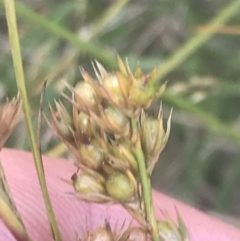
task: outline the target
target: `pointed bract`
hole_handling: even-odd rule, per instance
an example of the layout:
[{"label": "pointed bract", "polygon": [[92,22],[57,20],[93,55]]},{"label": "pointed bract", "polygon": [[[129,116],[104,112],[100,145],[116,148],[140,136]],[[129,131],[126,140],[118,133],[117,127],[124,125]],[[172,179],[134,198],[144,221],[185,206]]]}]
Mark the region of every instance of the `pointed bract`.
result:
[{"label": "pointed bract", "polygon": [[158,225],[159,235],[163,240],[164,241],[189,241],[189,236],[185,225],[183,220],[177,210],[177,215],[178,223],[175,223],[172,218],[171,218],[167,212],[163,212],[163,214],[165,218],[165,220],[158,221]]}]

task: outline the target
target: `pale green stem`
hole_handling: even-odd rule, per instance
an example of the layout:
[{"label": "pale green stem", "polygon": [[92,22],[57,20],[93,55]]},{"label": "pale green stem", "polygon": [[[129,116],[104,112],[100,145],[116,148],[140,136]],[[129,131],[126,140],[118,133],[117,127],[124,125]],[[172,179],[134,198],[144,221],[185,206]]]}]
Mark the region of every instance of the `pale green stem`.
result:
[{"label": "pale green stem", "polygon": [[132,119],[131,122],[133,130],[133,149],[137,159],[139,171],[140,176],[142,193],[144,204],[145,209],[145,213],[147,218],[148,227],[153,241],[162,241],[162,240],[159,235],[157,224],[157,221],[154,209],[153,202],[151,183],[150,178],[147,172],[146,162],[145,157],[143,152],[139,135],[139,131],[137,126],[138,120],[139,119]]},{"label": "pale green stem", "polygon": [[137,158],[140,175],[142,188],[142,192],[145,207],[146,211],[147,219],[150,225],[149,225],[151,230],[150,230],[153,241],[161,241],[158,230],[157,225],[157,221],[153,205],[152,193],[151,188],[151,183],[147,172],[145,158],[144,154],[142,150],[141,144],[139,139],[136,146],[134,151]]},{"label": "pale green stem", "polygon": [[96,36],[100,34],[100,33],[111,21],[122,9],[129,1],[130,0],[115,0],[117,1],[113,1],[113,2],[110,6],[102,15],[93,25],[94,26],[92,32],[90,40],[91,38],[91,40],[96,37]]},{"label": "pale green stem", "polygon": [[54,240],[57,241],[62,241],[61,237],[55,217],[52,207],[49,195],[47,189],[46,181],[44,176],[44,172],[41,159],[40,153],[38,149],[36,138],[31,118],[31,113],[27,94],[22,61],[20,46],[18,32],[17,27],[15,7],[15,0],[5,0],[5,5],[7,21],[8,25],[9,37],[10,41],[13,61],[16,79],[20,96],[22,100],[23,106],[23,110],[25,119],[29,134],[33,154],[39,180],[45,202],[46,207],[48,216],[53,234]]}]

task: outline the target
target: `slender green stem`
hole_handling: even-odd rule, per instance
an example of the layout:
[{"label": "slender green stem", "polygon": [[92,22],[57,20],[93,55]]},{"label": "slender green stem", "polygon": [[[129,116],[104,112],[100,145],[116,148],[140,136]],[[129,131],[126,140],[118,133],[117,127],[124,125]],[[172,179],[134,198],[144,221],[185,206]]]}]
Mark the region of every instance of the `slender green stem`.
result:
[{"label": "slender green stem", "polygon": [[23,110],[26,123],[28,130],[35,163],[40,184],[45,202],[46,207],[48,216],[53,234],[54,240],[61,241],[61,237],[55,217],[52,207],[49,195],[47,189],[46,181],[44,176],[44,172],[41,159],[40,153],[38,149],[37,143],[31,118],[31,113],[26,88],[23,68],[18,32],[17,27],[15,7],[15,0],[5,0],[5,5],[7,21],[8,25],[9,37],[10,41],[14,67],[15,71],[16,80],[18,87],[19,93],[21,97],[23,104]]},{"label": "slender green stem", "polygon": [[154,209],[153,203],[152,192],[151,183],[147,170],[145,157],[143,152],[139,135],[139,132],[137,124],[138,123],[138,119],[132,119],[131,121],[133,132],[133,148],[135,155],[137,159],[139,171],[141,182],[142,188],[142,192],[145,209],[146,214],[147,218],[147,223],[150,224],[148,228],[150,228],[150,231],[152,238],[153,241],[162,241],[162,240],[159,235],[157,224],[157,221]]},{"label": "slender green stem", "polygon": [[110,6],[102,15],[93,25],[94,27],[92,31],[91,39],[95,38],[96,36],[100,34],[100,33],[111,21],[122,9],[129,1],[130,0],[115,0],[117,1],[113,1],[113,2]]},{"label": "slender green stem", "polygon": [[161,241],[161,239],[158,232],[156,215],[155,214],[153,204],[152,194],[151,187],[151,183],[149,177],[147,173],[145,158],[143,151],[141,146],[140,139],[138,138],[135,149],[135,154],[137,158],[140,175],[141,180],[142,188],[144,203],[146,211],[147,219],[150,224],[151,232],[152,237],[153,241]]}]

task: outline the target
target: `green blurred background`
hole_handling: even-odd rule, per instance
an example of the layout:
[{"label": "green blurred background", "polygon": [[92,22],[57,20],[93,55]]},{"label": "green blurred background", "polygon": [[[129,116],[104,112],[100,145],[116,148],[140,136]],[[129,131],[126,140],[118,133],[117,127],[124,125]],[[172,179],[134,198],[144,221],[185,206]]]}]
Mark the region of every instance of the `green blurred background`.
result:
[{"label": "green blurred background", "polygon": [[[219,215],[227,221],[239,225],[240,203],[240,64],[240,1],[218,0],[145,0],[97,0],[93,1],[73,0],[23,0],[16,3],[24,66],[31,105],[35,118],[39,107],[39,93],[45,78],[49,81],[46,93],[44,111],[48,116],[48,104],[59,98],[59,92],[63,90],[62,79],[74,85],[81,77],[78,66],[82,66],[92,74],[91,60],[98,59],[109,71],[116,68],[116,52],[124,59],[127,57],[132,68],[139,62],[144,70],[148,71],[156,65],[159,66],[161,81],[168,80],[168,90],[163,97],[165,119],[167,119],[171,106],[174,110],[170,139],[153,175],[153,184],[156,189],[214,215]],[[7,32],[3,1],[0,0],[0,102],[3,103],[7,97],[12,98],[17,92]],[[60,145],[60,141],[44,123],[42,134],[42,144],[43,152],[55,156],[69,156]],[[7,147],[30,150],[25,124],[21,121],[7,143]],[[209,22],[216,16],[223,17],[232,3],[232,11],[217,30],[209,30]],[[191,48],[178,52],[193,36],[200,43],[189,45]],[[210,34],[208,42],[200,41],[206,34]]]}]

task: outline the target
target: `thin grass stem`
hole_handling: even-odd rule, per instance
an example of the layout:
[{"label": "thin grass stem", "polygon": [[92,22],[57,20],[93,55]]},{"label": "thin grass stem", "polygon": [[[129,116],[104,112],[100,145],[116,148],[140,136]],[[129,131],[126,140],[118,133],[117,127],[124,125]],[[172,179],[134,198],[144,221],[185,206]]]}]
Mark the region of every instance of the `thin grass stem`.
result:
[{"label": "thin grass stem", "polygon": [[48,192],[42,164],[40,152],[39,151],[35,134],[31,117],[31,112],[27,93],[26,88],[24,73],[22,64],[22,60],[19,39],[17,24],[16,19],[15,4],[15,0],[5,0],[5,6],[8,28],[10,41],[16,80],[20,96],[22,100],[23,105],[23,109],[25,120],[27,127],[31,144],[33,154],[39,180],[45,204],[47,211],[48,218],[50,223],[53,236],[54,240],[58,241],[62,240],[60,232],[57,224]]}]

